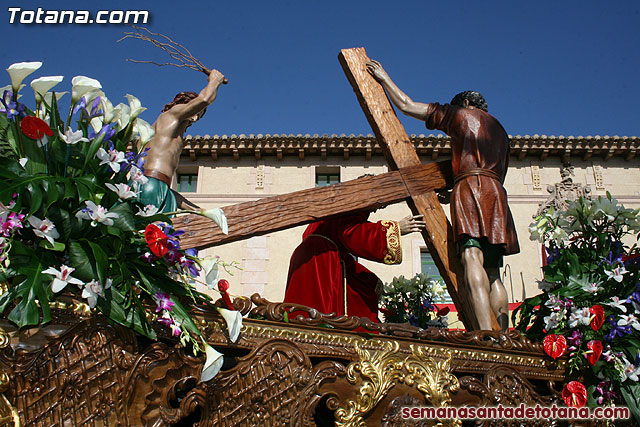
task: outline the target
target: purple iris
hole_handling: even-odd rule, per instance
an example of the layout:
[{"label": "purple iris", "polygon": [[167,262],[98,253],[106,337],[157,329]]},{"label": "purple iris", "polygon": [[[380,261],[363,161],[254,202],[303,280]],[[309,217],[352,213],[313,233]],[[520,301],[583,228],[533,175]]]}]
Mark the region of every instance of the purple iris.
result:
[{"label": "purple iris", "polygon": [[636,291],[631,294],[626,300],[627,301],[624,302],[629,303],[633,302],[640,303],[640,282],[637,286]]},{"label": "purple iris", "polygon": [[81,116],[89,120],[101,114],[101,110],[99,109],[100,105],[100,96],[97,96],[92,103],[90,112],[85,108],[87,107],[86,98],[83,96],[74,108],[73,113],[74,115],[79,111],[81,112]]},{"label": "purple iris", "polygon": [[25,105],[13,100],[13,95],[9,90],[5,90],[2,98],[0,98],[0,101],[4,107],[0,112],[4,112],[8,119],[13,120],[17,115],[22,117],[26,116],[25,109]]},{"label": "purple iris", "polygon": [[560,249],[556,247],[551,248],[547,247],[545,247],[545,249],[547,253],[547,263],[551,263],[556,260],[560,257]]},{"label": "purple iris", "polygon": [[75,114],[79,111],[81,110],[85,110],[86,112],[86,99],[83,95],[76,105],[73,110],[73,114]]},{"label": "purple iris", "polygon": [[[186,256],[180,257],[180,263],[183,269],[189,272],[192,277],[197,277],[199,274],[199,270],[196,263],[191,259]],[[197,250],[193,248],[185,249],[185,255],[193,257],[197,257]]]},{"label": "purple iris", "polygon": [[125,159],[128,161],[125,163],[121,163],[121,171],[127,171],[132,167],[130,166],[135,166],[139,169],[144,173],[144,162],[145,162],[144,158],[147,154],[150,148],[146,147],[141,153],[129,152],[125,153]]},{"label": "purple iris", "polygon": [[165,258],[170,265],[177,264],[182,256],[180,252],[180,243],[178,237],[185,233],[187,230],[181,230],[173,231],[172,227],[166,224],[161,224],[162,231],[168,238],[167,244],[168,250],[167,255],[166,253]]},{"label": "purple iris", "polygon": [[613,315],[609,315],[607,319],[608,319],[611,328],[608,334],[604,338],[605,341],[609,342],[617,337],[621,337],[632,332],[632,329],[630,325],[620,326],[615,319]]},{"label": "purple iris", "polygon": [[162,293],[158,292],[156,295],[157,302],[156,313],[161,311],[164,310],[171,311],[172,307],[175,304],[171,301],[170,297],[171,298],[169,294],[167,293]]},{"label": "purple iris", "polygon": [[103,126],[101,130],[96,134],[92,127],[89,129],[88,138],[90,139],[99,138],[103,134],[103,141],[109,141],[116,133],[115,127],[115,123],[111,123]]}]

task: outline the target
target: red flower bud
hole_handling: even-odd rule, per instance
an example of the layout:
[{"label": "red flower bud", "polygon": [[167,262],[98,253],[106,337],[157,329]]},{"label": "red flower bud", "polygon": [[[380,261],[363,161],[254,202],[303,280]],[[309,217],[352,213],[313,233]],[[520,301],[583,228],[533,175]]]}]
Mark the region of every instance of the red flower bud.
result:
[{"label": "red flower bud", "polygon": [[224,279],[220,279],[218,282],[218,288],[221,294],[225,307],[229,310],[235,310],[235,307],[232,302],[230,296],[227,292],[230,286],[229,282],[228,281]]},{"label": "red flower bud", "polygon": [[229,290],[230,285],[228,281],[224,279],[220,279],[218,282],[218,288],[220,292],[225,292]]}]

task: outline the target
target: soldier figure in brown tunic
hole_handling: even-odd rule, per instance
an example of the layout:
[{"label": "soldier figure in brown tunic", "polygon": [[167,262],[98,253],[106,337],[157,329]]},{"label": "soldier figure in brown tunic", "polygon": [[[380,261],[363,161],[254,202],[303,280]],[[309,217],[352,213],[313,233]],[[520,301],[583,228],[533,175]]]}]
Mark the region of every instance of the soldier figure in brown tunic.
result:
[{"label": "soldier figure in brown tunic", "polygon": [[507,202],[507,195],[503,185],[509,159],[509,136],[499,122],[487,112],[487,104],[480,93],[469,91],[460,93],[453,98],[450,104],[441,105],[437,103],[424,104],[413,101],[394,84],[379,62],[371,61],[366,65],[374,78],[381,83],[395,106],[404,113],[425,122],[427,128],[441,130],[451,137],[452,151],[452,167],[455,182],[451,195],[451,211],[454,235],[459,248],[466,282],[469,286],[474,309],[481,329],[491,330],[490,306],[504,332],[508,327],[508,303],[507,294],[500,278],[499,268],[502,264],[502,256],[518,253],[519,249],[514,223]]}]

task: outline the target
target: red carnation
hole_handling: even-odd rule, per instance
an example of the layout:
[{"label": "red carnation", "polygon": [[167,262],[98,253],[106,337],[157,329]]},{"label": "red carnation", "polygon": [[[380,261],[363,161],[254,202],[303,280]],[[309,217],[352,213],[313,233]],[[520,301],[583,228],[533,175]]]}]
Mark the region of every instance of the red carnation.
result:
[{"label": "red carnation", "polygon": [[47,123],[41,119],[34,116],[26,116],[21,120],[20,124],[23,134],[29,138],[36,140],[41,138],[45,135],[49,136],[53,136],[53,131],[49,127]]},{"label": "red carnation", "polygon": [[589,310],[591,314],[590,324],[591,328],[595,331],[599,330],[602,326],[604,322],[604,308],[600,305],[593,305]]},{"label": "red carnation", "polygon": [[587,399],[587,391],[584,385],[578,381],[572,381],[564,386],[562,393],[562,397],[564,401],[567,406],[572,407],[580,408],[586,405]]},{"label": "red carnation", "polygon": [[163,257],[168,251],[167,242],[168,244],[168,239],[167,235],[163,233],[159,227],[153,224],[149,224],[145,229],[144,236],[147,243],[153,254],[157,257]]},{"label": "red carnation", "polygon": [[566,339],[563,335],[549,334],[544,338],[543,342],[543,346],[546,353],[553,358],[556,359],[562,356],[565,352],[567,347],[567,343]]},{"label": "red carnation", "polygon": [[592,340],[587,343],[587,347],[589,350],[585,352],[585,356],[590,365],[594,366],[599,359],[602,353],[603,347],[601,341],[597,340]]}]

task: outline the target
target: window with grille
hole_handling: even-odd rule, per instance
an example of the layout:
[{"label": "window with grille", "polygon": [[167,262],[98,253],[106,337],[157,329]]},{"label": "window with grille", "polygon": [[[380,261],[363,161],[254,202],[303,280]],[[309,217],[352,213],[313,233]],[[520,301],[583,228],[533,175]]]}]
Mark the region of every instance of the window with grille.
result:
[{"label": "window with grille", "polygon": [[177,192],[197,192],[197,174],[179,174],[177,178]]},{"label": "window with grille", "polygon": [[421,249],[420,253],[421,257],[421,272],[428,275],[432,278],[439,279],[445,289],[444,301],[434,301],[440,303],[452,303],[452,300],[448,292],[441,276],[435,262],[430,254],[427,249]]}]

